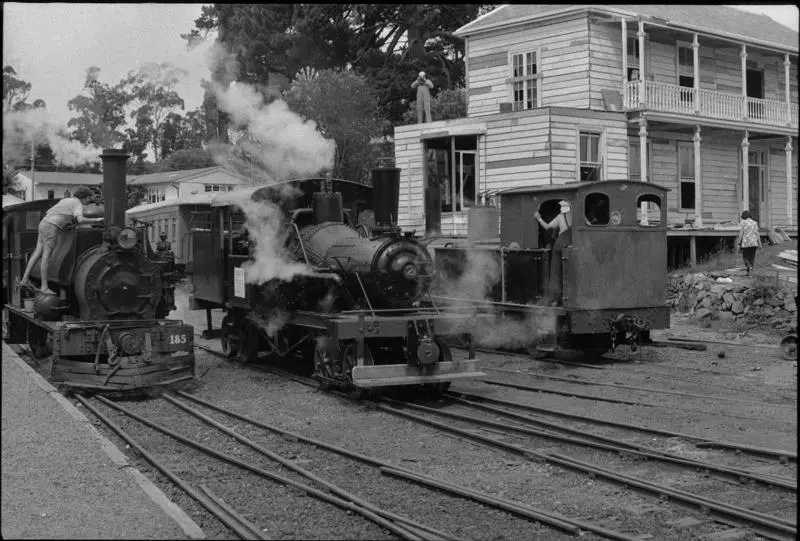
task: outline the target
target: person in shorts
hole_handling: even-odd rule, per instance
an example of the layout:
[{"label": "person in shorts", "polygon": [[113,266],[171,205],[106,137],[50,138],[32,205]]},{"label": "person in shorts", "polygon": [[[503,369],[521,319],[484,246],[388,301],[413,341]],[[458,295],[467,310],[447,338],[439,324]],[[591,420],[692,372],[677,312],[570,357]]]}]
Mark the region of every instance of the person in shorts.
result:
[{"label": "person in shorts", "polygon": [[59,240],[62,233],[69,227],[76,223],[96,223],[102,221],[103,217],[95,218],[88,218],[83,216],[83,206],[91,202],[93,197],[90,189],[85,186],[79,186],[71,197],[67,197],[61,200],[48,210],[38,227],[38,237],[36,247],[28,262],[26,269],[20,283],[20,287],[33,287],[29,280],[30,274],[36,263],[40,260],[41,291],[44,293],[55,294],[48,286],[47,270],[50,257]]}]

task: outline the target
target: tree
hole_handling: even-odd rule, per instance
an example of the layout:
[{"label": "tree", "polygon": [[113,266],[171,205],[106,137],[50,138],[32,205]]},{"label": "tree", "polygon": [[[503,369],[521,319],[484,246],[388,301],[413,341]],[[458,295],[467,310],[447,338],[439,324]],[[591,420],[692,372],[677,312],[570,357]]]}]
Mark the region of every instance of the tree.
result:
[{"label": "tree", "polygon": [[160,154],[161,160],[165,159],[177,150],[193,148],[201,148],[206,141],[206,124],[202,110],[189,111],[184,117],[177,113],[169,113],[162,124],[160,138],[161,149]]},{"label": "tree", "polygon": [[349,71],[323,70],[312,78],[299,78],[284,98],[291,109],[307,119],[315,120],[322,135],[336,142],[336,152],[333,172],[334,176],[362,182],[367,178],[369,169],[373,164],[371,140],[382,133],[382,122],[376,96],[365,79]]},{"label": "tree", "polygon": [[126,123],[125,107],[132,99],[119,84],[112,86],[99,81],[100,68],[90,67],[87,71],[84,88],[90,95],[79,95],[68,102],[68,108],[78,112],[79,116],[73,118],[68,121],[68,125],[72,130],[72,137],[84,144],[91,144],[103,148],[112,147],[126,138],[125,133],[121,130]]},{"label": "tree", "polygon": [[184,101],[173,88],[187,72],[168,63],[146,63],[137,71],[132,71],[120,82],[119,87],[127,93],[133,108],[130,116],[135,126],[135,130],[127,129],[127,133],[131,148],[136,150],[138,159],[144,160],[144,149],[152,143],[154,161],[158,161],[161,149],[160,142],[162,123],[174,108],[184,109]]},{"label": "tree", "polygon": [[356,73],[367,76],[378,93],[378,101],[391,122],[399,122],[411,96],[410,84],[416,71],[426,70],[438,89],[452,88],[464,85],[464,42],[452,32],[495,6],[484,4],[216,4],[204,7],[191,32],[182,36],[192,43],[214,30],[218,31],[218,40],[236,53],[241,69],[238,80],[266,85],[270,72],[280,73],[291,79],[305,65],[319,70],[351,67]]},{"label": "tree", "polygon": [[17,182],[16,180],[17,172],[14,168],[4,164],[3,168],[2,191],[3,194],[12,194],[16,193],[17,189]]},{"label": "tree", "polygon": [[[451,90],[444,90],[431,100],[431,115],[434,120],[446,120],[458,118],[462,118],[467,116],[467,94],[465,88],[459,88]],[[415,99],[409,105],[408,109],[403,116],[404,124],[413,124],[417,123],[417,103]]]},{"label": "tree", "polygon": [[17,78],[17,74],[12,66],[6,65],[3,70],[3,111],[6,113],[19,110],[21,104],[25,104],[32,87],[32,84]]}]

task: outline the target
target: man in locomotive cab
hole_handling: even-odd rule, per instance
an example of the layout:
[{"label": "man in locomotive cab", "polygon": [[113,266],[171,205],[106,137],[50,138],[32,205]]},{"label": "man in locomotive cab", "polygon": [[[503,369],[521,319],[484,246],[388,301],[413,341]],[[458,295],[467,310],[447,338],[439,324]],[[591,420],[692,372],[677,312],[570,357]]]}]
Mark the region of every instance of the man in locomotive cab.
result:
[{"label": "man in locomotive cab", "polygon": [[29,278],[30,274],[38,260],[41,259],[40,269],[41,283],[41,292],[53,294],[48,285],[47,270],[50,256],[59,241],[63,237],[62,233],[76,223],[95,223],[103,221],[104,217],[90,218],[83,216],[83,207],[94,200],[93,192],[87,186],[78,186],[71,197],[67,197],[61,200],[48,210],[38,227],[38,237],[36,247],[28,262],[26,269],[20,283],[20,287],[32,287]]},{"label": "man in locomotive cab", "polygon": [[533,216],[544,230],[551,230],[557,232],[558,236],[553,246],[550,265],[550,275],[548,288],[547,301],[551,303],[551,306],[560,306],[562,302],[562,261],[563,249],[571,244],[571,234],[572,216],[570,203],[565,200],[558,201],[560,209],[556,217],[548,223],[544,221],[537,210]]}]

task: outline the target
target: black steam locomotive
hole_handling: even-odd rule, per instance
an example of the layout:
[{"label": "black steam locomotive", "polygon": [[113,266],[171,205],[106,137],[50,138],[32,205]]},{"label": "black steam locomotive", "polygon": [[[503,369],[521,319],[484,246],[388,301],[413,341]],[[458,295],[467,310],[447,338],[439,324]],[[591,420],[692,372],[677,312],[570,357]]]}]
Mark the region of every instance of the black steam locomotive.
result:
[{"label": "black steam locomotive", "polygon": [[[482,376],[472,355],[469,360],[456,361],[441,337],[462,327],[467,315],[439,308],[430,302],[429,288],[433,266],[428,251],[409,234],[402,234],[394,222],[399,191],[399,168],[373,169],[373,188],[344,180],[313,178],[231,192],[218,196],[212,204],[211,230],[194,232],[194,291],[189,305],[194,309],[225,309],[221,332],[224,351],[248,362],[267,355],[284,359],[298,352],[303,359],[313,359],[313,373],[323,384],[344,388],[363,388],[423,384],[435,391],[442,391],[455,379]],[[272,209],[280,225],[271,238],[255,238],[252,220],[259,207]],[[263,247],[278,238],[276,257],[264,261]],[[270,277],[264,277],[265,268],[272,266]]]},{"label": "black steam locomotive", "polygon": [[[177,320],[164,319],[174,307],[174,258],[165,250],[153,251],[144,227],[125,227],[125,170],[128,153],[108,148],[102,155],[105,224],[79,225],[63,233],[51,256],[48,271],[48,283],[57,295],[43,294],[27,299],[17,286],[25,260],[36,246],[38,223],[56,200],[21,203],[4,209],[5,268],[4,301],[6,342],[28,344],[36,357],[52,359],[51,377],[54,382],[77,388],[114,391],[169,384],[194,378],[193,327]],[[31,273],[35,283],[40,280],[38,264]]]}]

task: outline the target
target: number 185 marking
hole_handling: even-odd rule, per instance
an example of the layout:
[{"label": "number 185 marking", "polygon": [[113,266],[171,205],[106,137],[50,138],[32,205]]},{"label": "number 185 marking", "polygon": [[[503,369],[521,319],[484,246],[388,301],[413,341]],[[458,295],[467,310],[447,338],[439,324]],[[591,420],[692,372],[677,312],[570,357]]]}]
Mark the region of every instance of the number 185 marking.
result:
[{"label": "number 185 marking", "polygon": [[187,338],[185,334],[173,334],[171,335],[170,336],[170,343],[171,345],[182,344],[186,344],[187,342]]}]

